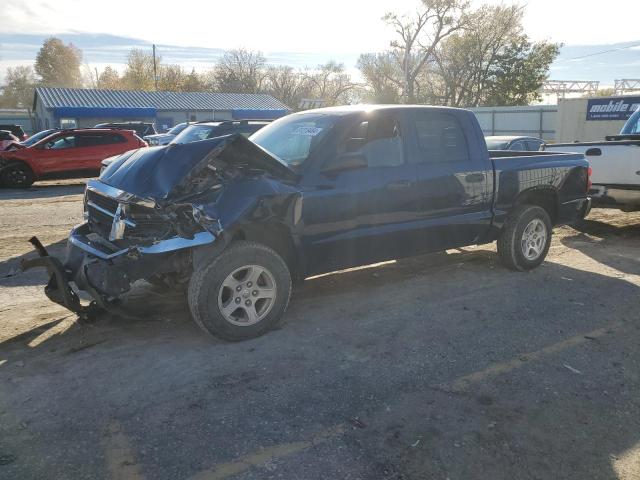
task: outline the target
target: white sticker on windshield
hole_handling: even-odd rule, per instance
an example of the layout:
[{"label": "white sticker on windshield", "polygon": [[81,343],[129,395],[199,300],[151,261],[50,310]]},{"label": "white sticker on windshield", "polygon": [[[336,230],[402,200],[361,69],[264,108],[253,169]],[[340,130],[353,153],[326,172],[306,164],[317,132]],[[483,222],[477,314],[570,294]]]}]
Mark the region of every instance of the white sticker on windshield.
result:
[{"label": "white sticker on windshield", "polygon": [[315,136],[321,132],[323,128],[315,127],[303,126],[299,126],[299,127],[295,129],[292,133],[292,134],[296,135]]}]

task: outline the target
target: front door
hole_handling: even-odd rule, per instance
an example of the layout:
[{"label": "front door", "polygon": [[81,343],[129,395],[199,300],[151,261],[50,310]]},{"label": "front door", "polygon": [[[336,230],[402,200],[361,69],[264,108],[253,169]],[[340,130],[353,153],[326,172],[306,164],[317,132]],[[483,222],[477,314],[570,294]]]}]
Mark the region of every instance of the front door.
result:
[{"label": "front door", "polygon": [[34,161],[38,163],[39,170],[45,172],[45,175],[50,175],[58,172],[83,170],[82,153],[76,146],[77,136],[73,133],[62,133],[51,139],[40,148],[35,149],[34,154]]},{"label": "front door", "polygon": [[339,143],[335,154],[338,159],[358,156],[366,160],[366,167],[326,173],[319,172],[305,179],[303,207],[304,229],[303,240],[306,253],[308,274],[323,272],[395,258],[403,253],[403,245],[418,215],[419,197],[416,182],[416,167],[406,161],[406,148],[403,138],[404,125],[393,115],[382,112],[374,116],[364,117],[353,125]]}]

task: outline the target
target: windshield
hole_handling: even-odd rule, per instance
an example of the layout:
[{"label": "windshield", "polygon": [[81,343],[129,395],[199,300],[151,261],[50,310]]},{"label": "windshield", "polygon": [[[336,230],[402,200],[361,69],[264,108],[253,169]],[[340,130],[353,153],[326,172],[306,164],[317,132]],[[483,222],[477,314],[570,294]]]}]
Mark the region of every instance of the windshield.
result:
[{"label": "windshield", "polygon": [[506,150],[508,143],[507,141],[494,139],[486,138],[485,139],[488,151],[489,150]]},{"label": "windshield", "polygon": [[27,147],[32,145],[36,143],[40,140],[50,135],[56,131],[57,130],[44,130],[33,135],[26,140],[20,143],[22,144],[22,145]]},{"label": "windshield", "polygon": [[304,162],[316,146],[327,134],[332,129],[336,117],[320,114],[294,114],[282,118],[261,129],[250,137],[251,141],[263,148],[290,166],[297,166]]},{"label": "windshield", "polygon": [[167,132],[168,134],[177,135],[183,131],[188,125],[187,123],[182,123],[177,125],[176,125],[173,127]]},{"label": "windshield", "polygon": [[171,143],[178,143],[182,144],[187,143],[208,139],[213,137],[213,133],[218,127],[217,125],[195,124],[196,125],[191,125],[185,128],[181,133],[177,135]]},{"label": "windshield", "polygon": [[620,132],[621,135],[640,134],[640,109],[635,111],[627,121]]}]

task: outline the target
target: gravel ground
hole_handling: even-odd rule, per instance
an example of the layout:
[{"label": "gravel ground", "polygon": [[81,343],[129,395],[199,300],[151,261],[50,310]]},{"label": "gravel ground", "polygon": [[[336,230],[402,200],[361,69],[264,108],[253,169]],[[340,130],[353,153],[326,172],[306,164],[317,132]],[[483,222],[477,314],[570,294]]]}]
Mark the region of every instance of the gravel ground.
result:
[{"label": "gravel ground", "polygon": [[640,479],[640,243],[640,214],[596,209],[579,229],[557,228],[547,262],[531,273],[508,272],[498,263],[493,245],[455,250],[309,280],[296,290],[282,327],[258,339],[232,344],[205,337],[190,319],[181,295],[160,295],[143,282],[129,295],[128,305],[144,313],[144,320],[125,320],[105,315],[87,324],[47,300],[41,289],[47,278],[41,271],[18,272],[19,259],[33,254],[26,240],[35,233],[55,252],[61,252],[69,229],[81,221],[82,181],[44,183],[26,192],[0,189],[0,478],[15,479],[443,479]]}]

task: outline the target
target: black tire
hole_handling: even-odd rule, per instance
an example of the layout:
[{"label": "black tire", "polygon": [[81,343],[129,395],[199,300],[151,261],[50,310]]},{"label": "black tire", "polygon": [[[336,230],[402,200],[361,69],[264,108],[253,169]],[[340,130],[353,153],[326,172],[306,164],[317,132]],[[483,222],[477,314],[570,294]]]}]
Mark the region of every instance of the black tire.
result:
[{"label": "black tire", "polygon": [[[189,283],[188,294],[189,307],[194,320],[205,332],[222,339],[230,341],[238,341],[260,336],[275,326],[281,319],[288,305],[292,286],[291,275],[286,263],[274,250],[261,244],[247,241],[239,241],[234,243],[203,268],[194,272]],[[256,265],[267,270],[275,282],[275,298],[264,317],[254,324],[240,326],[230,322],[222,312],[218,301],[225,281],[233,272],[247,265]]]},{"label": "black tire", "polygon": [[[507,268],[518,271],[530,270],[536,267],[542,263],[546,257],[551,243],[552,233],[552,224],[549,215],[543,208],[532,205],[519,205],[508,215],[507,219],[497,243],[497,249],[500,260]],[[527,258],[522,243],[525,230],[535,220],[542,222],[547,230],[539,235],[544,243],[538,255],[534,258]]]},{"label": "black tire", "polygon": [[9,188],[29,188],[33,183],[35,179],[32,171],[29,166],[22,162],[13,162],[3,169],[0,175],[0,180],[3,186]]}]

